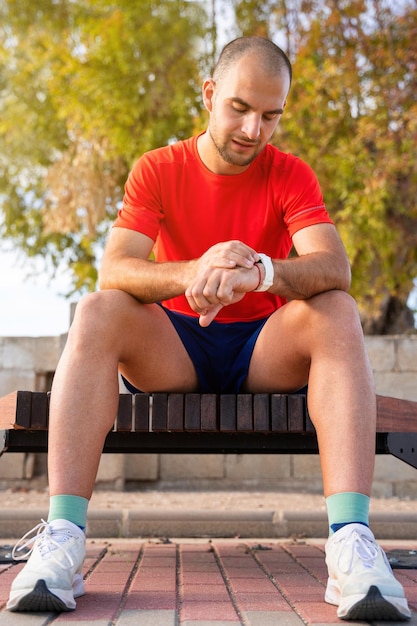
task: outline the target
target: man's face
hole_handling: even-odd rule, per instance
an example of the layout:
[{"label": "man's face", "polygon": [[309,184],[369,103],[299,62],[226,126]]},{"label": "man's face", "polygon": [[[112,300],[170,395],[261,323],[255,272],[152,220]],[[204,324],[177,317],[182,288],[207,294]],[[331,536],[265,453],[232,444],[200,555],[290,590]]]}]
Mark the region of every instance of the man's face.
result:
[{"label": "man's face", "polygon": [[242,172],[263,149],[273,135],[284,109],[290,81],[286,72],[272,76],[260,70],[259,65],[253,57],[247,55],[240,59],[217,84],[212,80],[206,81],[202,89],[206,106],[210,114],[208,133],[211,145],[210,151],[203,158],[209,168],[216,173],[231,174]]}]

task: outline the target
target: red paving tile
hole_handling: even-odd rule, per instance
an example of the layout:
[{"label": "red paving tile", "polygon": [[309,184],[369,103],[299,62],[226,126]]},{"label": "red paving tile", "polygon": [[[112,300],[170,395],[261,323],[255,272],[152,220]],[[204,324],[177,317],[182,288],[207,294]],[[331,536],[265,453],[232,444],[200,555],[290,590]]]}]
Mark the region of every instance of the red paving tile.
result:
[{"label": "red paving tile", "polygon": [[[265,623],[288,624],[292,626],[344,623],[336,618],[336,608],[325,603],[323,599],[327,576],[324,558],[324,542],[265,541],[261,544],[251,541],[215,540],[207,541],[181,540],[170,543],[140,540],[90,540],[84,567],[86,595],[78,599],[76,611],[47,617],[48,624],[85,624],[91,622],[114,625],[133,624],[137,612],[139,624],[142,615],[158,626],[211,624],[252,626]],[[34,619],[33,615],[14,615],[5,610],[10,584],[22,564],[0,564],[0,623],[5,626],[28,623]],[[417,626],[417,569],[395,570],[396,575],[405,587],[410,606],[414,612],[410,625]],[[395,546],[390,542],[389,549],[396,547],[414,549],[410,542]],[[40,620],[31,624],[47,623]]]}]

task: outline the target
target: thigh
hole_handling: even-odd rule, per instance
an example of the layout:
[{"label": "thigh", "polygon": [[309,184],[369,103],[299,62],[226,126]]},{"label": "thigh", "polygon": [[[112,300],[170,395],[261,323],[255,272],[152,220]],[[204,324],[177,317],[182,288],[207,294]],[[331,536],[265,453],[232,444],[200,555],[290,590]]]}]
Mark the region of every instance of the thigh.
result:
[{"label": "thigh", "polygon": [[356,363],[362,359],[364,350],[363,335],[355,302],[351,296],[344,291],[334,290],[317,295],[307,300],[295,300],[288,303],[271,316],[260,333],[253,352],[246,385],[249,391],[290,392],[298,389],[307,384],[311,371],[316,370],[319,363],[323,369],[336,367],[348,375]]},{"label": "thigh", "polygon": [[78,329],[78,335],[87,347],[95,343],[95,349],[102,354],[102,359],[107,359],[107,355],[118,364],[119,372],[136,387],[144,391],[194,391],[197,387],[197,376],[193,365],[175,329],[163,309],[158,304],[142,304],[125,292],[114,290],[107,290],[90,295],[78,305],[74,324]]},{"label": "thigh", "polygon": [[310,354],[303,337],[302,327],[307,322],[304,314],[305,302],[295,301],[287,304],[271,315],[263,327],[254,346],[245,387],[248,392],[263,392],[276,393],[297,391],[307,384],[310,370]]}]

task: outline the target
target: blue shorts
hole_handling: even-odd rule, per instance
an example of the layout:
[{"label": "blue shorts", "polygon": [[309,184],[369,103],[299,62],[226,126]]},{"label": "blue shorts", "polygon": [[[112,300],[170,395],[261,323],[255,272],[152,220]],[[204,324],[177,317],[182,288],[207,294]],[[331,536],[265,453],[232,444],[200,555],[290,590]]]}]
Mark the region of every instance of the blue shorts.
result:
[{"label": "blue shorts", "polygon": [[[255,343],[261,330],[268,318],[247,322],[221,323],[214,321],[207,327],[200,327],[198,318],[174,312],[162,307],[170,319],[185,347],[194,365],[198,377],[200,393],[239,393],[248,374],[249,366]],[[123,378],[126,388],[133,393],[140,392],[136,388]]]}]

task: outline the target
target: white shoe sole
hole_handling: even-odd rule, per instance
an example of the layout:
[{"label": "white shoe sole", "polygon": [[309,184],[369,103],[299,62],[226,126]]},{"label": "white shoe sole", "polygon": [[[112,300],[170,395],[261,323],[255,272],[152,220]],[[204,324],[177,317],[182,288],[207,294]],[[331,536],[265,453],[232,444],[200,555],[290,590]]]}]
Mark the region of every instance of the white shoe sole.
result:
[{"label": "white shoe sole", "polygon": [[32,589],[21,589],[11,592],[9,600],[6,607],[9,611],[16,612],[52,612],[73,611],[76,607],[76,603],[74,598],[79,597],[84,594],[84,582],[81,574],[76,574],[74,577],[72,590],[67,590],[48,588],[43,579],[39,579],[36,584]]},{"label": "white shoe sole", "polygon": [[337,616],[341,619],[350,620],[369,620],[392,621],[404,621],[411,618],[411,614],[406,599],[393,596],[383,596],[376,586],[371,586],[366,596],[362,594],[351,595],[346,598],[341,598],[339,591],[334,582],[329,580],[325,596],[325,602],[338,606]]}]

